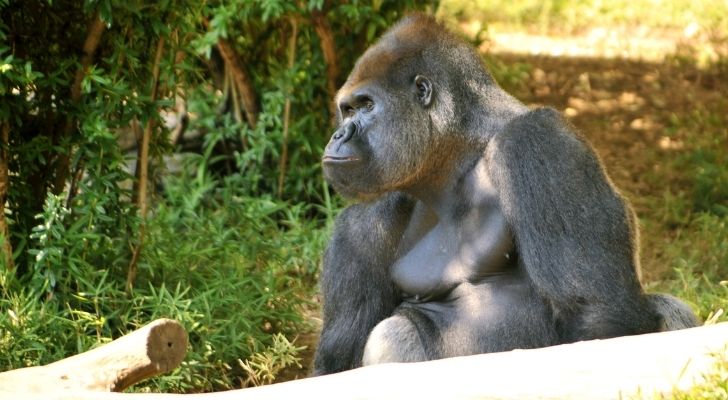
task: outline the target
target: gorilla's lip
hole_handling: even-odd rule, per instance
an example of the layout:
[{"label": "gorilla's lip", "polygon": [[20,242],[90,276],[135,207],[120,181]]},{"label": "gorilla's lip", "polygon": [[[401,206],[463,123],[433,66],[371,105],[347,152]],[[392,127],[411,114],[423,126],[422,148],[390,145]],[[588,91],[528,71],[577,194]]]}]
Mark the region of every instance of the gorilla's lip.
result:
[{"label": "gorilla's lip", "polygon": [[357,162],[361,160],[357,157],[349,156],[351,157],[341,157],[329,156],[325,156],[322,158],[322,162],[326,164],[340,164],[344,163]]}]

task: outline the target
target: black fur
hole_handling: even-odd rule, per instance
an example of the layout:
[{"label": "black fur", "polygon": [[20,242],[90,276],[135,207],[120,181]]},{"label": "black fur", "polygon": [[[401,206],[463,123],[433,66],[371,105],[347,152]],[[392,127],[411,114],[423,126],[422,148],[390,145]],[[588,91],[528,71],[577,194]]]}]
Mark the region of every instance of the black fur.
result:
[{"label": "black fur", "polygon": [[360,200],[340,214],[325,256],[321,284],[323,299],[323,327],[315,361],[315,374],[334,373],[369,363],[422,360],[549,345],[695,326],[698,321],[687,305],[668,295],[644,295],[638,276],[637,230],[632,210],[610,182],[596,153],[552,108],[530,110],[502,90],[487,72],[474,49],[449,33],[431,18],[416,14],[401,21],[364,54],[337,95],[340,126],[325,149],[323,160],[325,178],[343,195]]},{"label": "black fur", "polygon": [[398,241],[413,208],[413,201],[400,194],[390,194],[375,203],[357,205],[347,208],[337,219],[334,233],[324,256],[324,269],[322,273],[320,286],[324,302],[323,312],[325,321],[316,353],[314,366],[315,374],[338,372],[360,366],[365,343],[369,333],[376,324],[393,313],[395,308],[400,302],[394,286],[389,277],[389,266],[393,262]]},{"label": "black fur", "polygon": [[571,130],[555,110],[543,108],[523,114],[509,123],[503,133],[494,137],[488,146],[487,155],[489,170],[499,190],[500,204],[509,223],[514,230],[521,263],[541,296],[549,299],[556,313],[560,336],[566,341],[581,340],[657,331],[659,317],[652,310],[644,297],[636,273],[636,246],[630,212],[626,203],[609,181],[600,162],[588,144]]}]

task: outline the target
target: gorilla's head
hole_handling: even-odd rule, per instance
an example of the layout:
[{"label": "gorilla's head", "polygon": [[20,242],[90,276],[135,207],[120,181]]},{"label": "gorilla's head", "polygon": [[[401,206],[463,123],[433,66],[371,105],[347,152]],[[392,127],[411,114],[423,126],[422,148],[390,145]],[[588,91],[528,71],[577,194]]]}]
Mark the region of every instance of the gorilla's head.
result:
[{"label": "gorilla's head", "polygon": [[404,19],[392,28],[358,60],[347,80],[336,96],[338,127],[327,145],[322,159],[324,174],[328,182],[343,196],[369,200],[389,191],[400,190],[404,191],[419,184],[426,178],[428,182],[438,179],[439,173],[457,147],[454,143],[463,142],[456,137],[468,115],[466,111],[477,89],[492,84],[492,79],[484,69],[478,56],[471,47],[448,32],[431,17],[417,14]]}]

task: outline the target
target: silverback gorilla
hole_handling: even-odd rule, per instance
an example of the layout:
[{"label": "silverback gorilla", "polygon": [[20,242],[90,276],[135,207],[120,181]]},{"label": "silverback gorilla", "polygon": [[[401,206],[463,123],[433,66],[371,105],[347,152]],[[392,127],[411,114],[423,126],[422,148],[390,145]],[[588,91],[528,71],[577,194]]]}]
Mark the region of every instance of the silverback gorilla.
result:
[{"label": "silverback gorilla", "polygon": [[447,31],[431,17],[415,14],[400,21],[360,58],[336,98],[339,125],[325,149],[322,161],[326,180],[343,196],[361,200],[342,211],[325,255],[321,283],[323,302],[323,327],[315,359],[315,376],[382,362],[410,362],[637,334],[695,326],[698,321],[688,306],[672,296],[644,293],[638,278],[637,228],[631,209],[611,183],[594,151],[552,108],[529,109],[501,89],[486,70],[474,49]]}]

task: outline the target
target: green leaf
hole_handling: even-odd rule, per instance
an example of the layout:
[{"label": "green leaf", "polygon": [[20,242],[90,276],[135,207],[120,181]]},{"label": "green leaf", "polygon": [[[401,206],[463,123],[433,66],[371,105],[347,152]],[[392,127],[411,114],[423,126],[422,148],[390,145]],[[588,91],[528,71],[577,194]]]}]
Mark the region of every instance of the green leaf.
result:
[{"label": "green leaf", "polygon": [[98,4],[98,10],[100,19],[109,27],[113,24],[113,15],[112,0],[100,0]]}]

